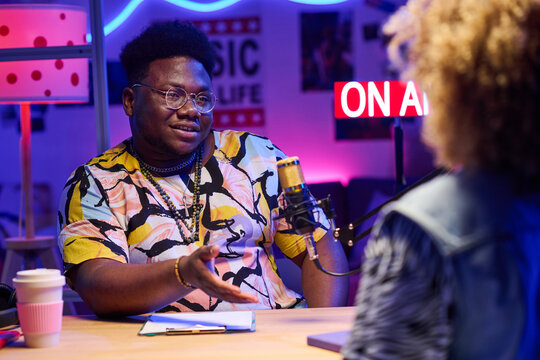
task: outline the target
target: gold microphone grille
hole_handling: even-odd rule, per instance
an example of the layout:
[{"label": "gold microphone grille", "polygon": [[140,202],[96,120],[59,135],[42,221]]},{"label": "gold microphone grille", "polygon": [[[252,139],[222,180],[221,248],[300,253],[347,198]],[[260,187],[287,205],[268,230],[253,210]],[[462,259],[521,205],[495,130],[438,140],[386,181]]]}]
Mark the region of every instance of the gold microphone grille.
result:
[{"label": "gold microphone grille", "polygon": [[298,157],[296,156],[277,161],[278,174],[281,185],[283,189],[294,189],[305,184],[305,180],[302,171]]}]

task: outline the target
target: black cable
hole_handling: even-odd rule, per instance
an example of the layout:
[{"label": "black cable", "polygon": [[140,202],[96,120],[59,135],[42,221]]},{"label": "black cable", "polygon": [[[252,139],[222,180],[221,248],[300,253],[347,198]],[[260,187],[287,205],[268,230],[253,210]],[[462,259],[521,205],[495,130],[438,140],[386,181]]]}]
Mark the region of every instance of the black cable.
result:
[{"label": "black cable", "polygon": [[323,267],[318,258],[316,258],[312,260],[316,267],[321,271],[329,275],[339,277],[344,276],[348,276],[357,273],[359,273],[362,269],[360,266],[359,268],[343,273],[338,273],[327,270]]}]

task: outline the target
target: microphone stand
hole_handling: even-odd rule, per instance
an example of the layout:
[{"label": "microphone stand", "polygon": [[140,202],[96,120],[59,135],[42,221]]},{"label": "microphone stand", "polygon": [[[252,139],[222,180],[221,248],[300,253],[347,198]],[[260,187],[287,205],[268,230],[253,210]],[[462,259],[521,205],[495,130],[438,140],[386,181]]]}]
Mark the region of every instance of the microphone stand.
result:
[{"label": "microphone stand", "polygon": [[312,220],[314,207],[319,207],[329,219],[335,240],[352,247],[357,242],[371,233],[373,226],[354,237],[354,230],[369,218],[377,213],[385,206],[401,197],[411,190],[424,183],[440,175],[449,172],[443,168],[437,168],[410,186],[402,190],[391,198],[370,211],[359,219],[354,222],[348,224],[347,229],[335,228],[334,221],[336,214],[329,194],[327,198],[317,201],[312,197],[308,200],[300,202],[293,202],[288,200],[286,195],[285,199],[288,206],[284,209],[283,213],[278,216],[278,218],[285,217],[297,234],[303,235],[308,253],[310,259],[320,271],[332,276],[346,276],[361,272],[361,267],[344,273],[338,273],[325,269],[320,262],[316,248],[316,244],[311,233],[300,229],[294,224],[303,224],[302,229],[321,227],[320,223]]},{"label": "microphone stand", "polygon": [[309,197],[306,197],[303,201],[293,200],[287,195],[283,196],[287,205],[283,211],[277,218],[281,218],[285,217],[288,224],[290,224],[295,232],[304,237],[307,252],[310,260],[315,264],[316,268],[325,273],[332,276],[347,276],[360,271],[360,269],[343,273],[338,273],[330,271],[324,268],[320,262],[315,243],[312,233],[317,227],[321,227],[320,222],[316,221],[313,215],[313,211],[317,207],[321,208],[330,222],[333,232],[336,232],[334,221],[336,214],[331,201],[329,194],[327,198],[317,201],[309,192]]},{"label": "microphone stand", "polygon": [[441,168],[437,168],[419,180],[408,187],[402,190],[392,197],[367,213],[356,221],[348,224],[347,228],[343,229],[339,228],[336,229],[333,234],[335,238],[344,244],[346,243],[349,247],[371,233],[373,227],[371,227],[357,236],[354,236],[354,229],[360,226],[365,221],[372,216],[376,214],[385,206],[392,202],[397,200],[411,190],[428,181],[442,174],[448,173],[448,170]]},{"label": "microphone stand", "polygon": [[398,193],[404,189],[406,185],[404,174],[404,166],[403,143],[403,131],[401,125],[401,117],[394,117],[394,141],[395,163],[395,182],[396,180],[395,189],[396,193]]}]

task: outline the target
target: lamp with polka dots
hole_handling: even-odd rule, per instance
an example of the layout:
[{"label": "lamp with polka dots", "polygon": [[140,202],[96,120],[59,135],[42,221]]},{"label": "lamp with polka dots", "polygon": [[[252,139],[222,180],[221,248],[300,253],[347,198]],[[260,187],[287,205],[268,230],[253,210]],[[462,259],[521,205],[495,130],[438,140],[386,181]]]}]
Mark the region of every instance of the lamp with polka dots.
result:
[{"label": "lamp with polka dots", "polygon": [[[20,104],[21,113],[21,187],[23,194],[25,232],[23,237],[7,239],[5,244],[7,251],[4,268],[16,260],[16,255],[35,253],[36,249],[47,248],[52,239],[44,239],[35,236],[33,209],[33,196],[31,154],[31,128],[30,105],[48,103],[74,103],[87,102],[89,90],[88,58],[59,59],[8,61],[0,61],[0,103]],[[87,16],[85,9],[70,5],[46,4],[22,4],[18,5],[0,5],[0,49],[5,49],[70,46],[86,44]],[[34,264],[25,264],[24,268],[31,268]]]}]

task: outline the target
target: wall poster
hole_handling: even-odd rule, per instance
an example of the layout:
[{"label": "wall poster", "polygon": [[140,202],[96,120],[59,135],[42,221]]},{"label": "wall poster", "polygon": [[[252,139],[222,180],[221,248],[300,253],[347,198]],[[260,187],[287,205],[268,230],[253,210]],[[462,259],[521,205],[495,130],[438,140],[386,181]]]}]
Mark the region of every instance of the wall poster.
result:
[{"label": "wall poster", "polygon": [[215,47],[217,55],[217,62],[213,79],[214,91],[219,102],[214,111],[214,127],[233,127],[262,126],[265,122],[263,103],[263,84],[261,53],[261,21],[259,16],[232,18],[215,20],[193,21],[194,25],[206,33]]}]

